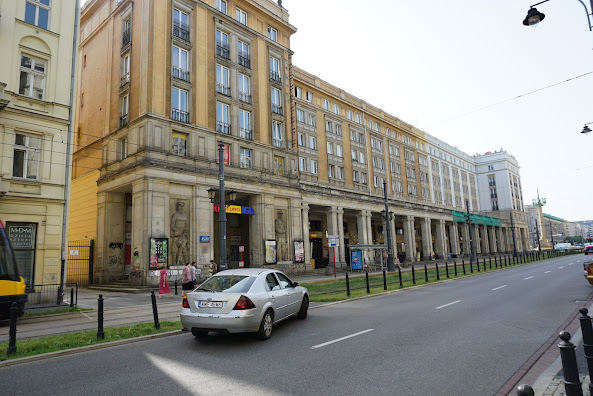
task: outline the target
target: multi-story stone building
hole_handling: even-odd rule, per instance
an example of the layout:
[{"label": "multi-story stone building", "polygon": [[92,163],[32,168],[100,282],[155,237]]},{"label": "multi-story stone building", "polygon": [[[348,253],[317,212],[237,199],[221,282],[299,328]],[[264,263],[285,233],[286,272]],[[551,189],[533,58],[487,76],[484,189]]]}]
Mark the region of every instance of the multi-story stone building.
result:
[{"label": "multi-story stone building", "polygon": [[29,294],[36,292],[35,286],[45,284],[55,284],[61,281],[61,247],[67,189],[70,179],[67,173],[69,154],[70,111],[72,98],[73,54],[78,9],[76,0],[51,1],[47,0],[0,1],[0,52],[2,56],[0,60],[0,141],[2,145],[2,159],[0,163],[0,219],[4,222],[14,249],[20,274],[24,277]]},{"label": "multi-story stone building", "polygon": [[[384,244],[390,236],[397,255],[404,261],[469,253],[464,199],[468,199],[482,253],[512,251],[507,220],[479,214],[479,186],[473,158],[448,148],[443,158],[436,138],[291,64],[290,36],[296,32],[281,4],[268,0],[175,0],[151,2],[92,0],[82,12],[80,47],[81,71],[78,81],[80,103],[77,108],[72,207],[77,213],[70,239],[88,237],[96,239],[95,281],[104,282],[125,275],[127,267],[132,280],[141,283],[155,282],[150,271],[162,265],[155,249],[167,242],[169,264],[178,265],[192,260],[204,265],[212,258],[219,262],[217,207],[208,197],[219,185],[218,142],[224,149],[225,188],[235,200],[227,208],[226,258],[230,267],[276,265],[293,272],[322,267],[334,258],[338,267],[348,265],[350,246]],[[386,235],[384,182],[389,205],[390,235]],[[330,248],[327,237],[337,235],[338,247]]]}]

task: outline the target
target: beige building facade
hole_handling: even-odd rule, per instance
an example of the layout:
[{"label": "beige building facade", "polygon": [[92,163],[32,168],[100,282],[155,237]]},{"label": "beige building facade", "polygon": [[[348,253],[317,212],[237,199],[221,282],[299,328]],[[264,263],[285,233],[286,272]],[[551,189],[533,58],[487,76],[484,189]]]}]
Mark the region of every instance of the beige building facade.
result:
[{"label": "beige building facade", "polygon": [[[452,186],[438,188],[433,182],[427,133],[291,64],[290,36],[297,31],[288,21],[288,11],[271,0],[212,0],[124,1],[92,0],[81,13],[79,100],[76,109],[75,151],[73,163],[73,189],[80,196],[96,179],[96,255],[94,281],[107,282],[127,276],[133,284],[156,284],[156,271],[164,264],[177,267],[194,260],[204,268],[211,258],[220,263],[218,215],[219,185],[218,144],[223,144],[225,185],[227,208],[226,261],[230,267],[272,265],[294,273],[330,266],[349,266],[351,245],[381,245],[392,239],[395,254],[403,261],[469,254],[468,229],[461,217],[452,212],[466,208],[462,201],[453,201]],[[512,251],[508,224],[484,216],[474,225],[483,255]],[[479,213],[476,181],[465,172],[472,213]],[[436,189],[443,194],[448,187],[451,200],[435,194]],[[364,260],[380,262],[380,257],[365,254]],[[385,184],[390,212],[385,216]],[[330,246],[331,235],[337,239],[338,247]],[[439,163],[437,171],[451,170]],[[387,235],[386,216],[392,233]],[[450,181],[450,172],[442,180]]]},{"label": "beige building facade", "polygon": [[76,27],[77,2],[73,0],[21,0],[0,2],[0,53],[0,135],[2,155],[0,162],[0,219],[4,222],[15,253],[20,273],[25,279],[28,293],[36,293],[36,286],[61,283],[61,245],[66,202],[65,190],[70,179],[67,175],[70,103],[71,99],[72,59]]}]

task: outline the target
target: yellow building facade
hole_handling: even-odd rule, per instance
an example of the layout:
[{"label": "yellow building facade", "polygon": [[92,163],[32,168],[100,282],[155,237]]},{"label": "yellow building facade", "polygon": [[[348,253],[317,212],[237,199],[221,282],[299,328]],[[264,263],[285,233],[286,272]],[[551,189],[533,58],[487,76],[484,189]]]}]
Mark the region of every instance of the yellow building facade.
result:
[{"label": "yellow building facade", "polygon": [[76,23],[77,5],[75,0],[57,1],[0,1],[1,22],[0,27],[0,133],[2,156],[0,163],[0,218],[4,223],[15,252],[20,274],[25,278],[30,302],[40,285],[56,284],[61,282],[61,247],[66,201],[65,192],[69,179],[67,175],[70,100],[71,94],[73,43],[77,29]]},{"label": "yellow building facade", "polygon": [[[291,64],[290,36],[296,32],[280,2],[268,0],[165,0],[161,1],[93,0],[81,11],[78,84],[79,100],[76,106],[70,239],[94,237],[96,253],[93,280],[100,283],[126,277],[134,284],[157,284],[156,270],[167,264],[174,267],[193,261],[204,267],[212,259],[232,267],[273,265],[293,273],[326,267],[335,261],[337,267],[350,266],[350,246],[384,244],[389,237],[400,260],[469,254],[467,228],[457,222],[452,209],[461,209],[450,184],[436,185],[435,173],[442,170],[430,162],[429,140],[423,131]],[[224,180],[227,193],[226,256],[221,258],[219,244],[219,143],[224,153]],[[505,233],[483,224],[480,229],[482,252],[488,254],[511,250]],[[478,211],[475,176],[459,180],[473,211]],[[385,194],[389,204],[390,236],[385,223]],[[96,214],[96,232],[92,232],[92,214]],[[382,260],[365,254],[365,260]]]}]

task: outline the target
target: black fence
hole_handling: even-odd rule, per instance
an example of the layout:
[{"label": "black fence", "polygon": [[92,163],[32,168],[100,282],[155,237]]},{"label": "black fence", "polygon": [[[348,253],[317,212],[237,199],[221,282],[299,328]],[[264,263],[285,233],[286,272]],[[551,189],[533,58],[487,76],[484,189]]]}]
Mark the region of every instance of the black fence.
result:
[{"label": "black fence", "polygon": [[81,240],[68,241],[67,272],[66,282],[71,283],[76,283],[82,285],[88,285],[93,283],[93,269],[94,247],[94,239],[81,239]]},{"label": "black fence", "polygon": [[30,309],[59,306],[68,306],[72,307],[77,306],[78,288],[78,283],[66,283],[65,288],[62,289],[61,284],[57,284],[35,285],[27,294],[27,301],[25,305],[25,310]]}]

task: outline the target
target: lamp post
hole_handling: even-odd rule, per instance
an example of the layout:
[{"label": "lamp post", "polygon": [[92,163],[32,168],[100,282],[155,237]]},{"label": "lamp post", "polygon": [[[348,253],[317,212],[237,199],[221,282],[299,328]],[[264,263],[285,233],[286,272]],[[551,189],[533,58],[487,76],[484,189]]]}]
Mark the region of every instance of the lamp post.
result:
[{"label": "lamp post", "polygon": [[[551,0],[545,0],[538,3],[531,5],[528,11],[527,15],[523,21],[523,25],[528,26],[536,27],[538,23],[542,21],[546,15],[538,11],[535,6],[545,3]],[[589,30],[593,32],[593,27],[591,23],[590,14],[591,14],[585,4],[582,0],[577,0],[582,4],[584,8],[586,13]],[[593,0],[590,0],[591,9],[593,10]]]},{"label": "lamp post", "polygon": [[550,234],[551,238],[552,250],[555,251],[554,241],[553,236],[553,231],[551,221],[549,218]]},{"label": "lamp post", "polygon": [[535,229],[537,237],[538,252],[539,251],[541,254],[541,247],[539,231],[538,222],[536,218],[535,220]]},{"label": "lamp post", "polygon": [[388,271],[395,271],[392,248],[390,218],[389,213],[387,193],[387,184],[385,180],[383,182],[384,193],[385,213],[387,240],[388,255],[387,258],[387,267]]},{"label": "lamp post", "polygon": [[517,257],[516,241],[515,234],[515,230],[512,212],[512,210],[511,209],[510,215],[511,227],[513,243],[513,257]]},{"label": "lamp post", "polygon": [[471,222],[469,208],[469,202],[466,198],[467,219],[467,224],[469,232],[470,252],[470,262],[476,262],[477,260],[476,254],[474,246],[473,235],[471,226]]},{"label": "lamp post", "polygon": [[224,172],[224,144],[220,140],[218,145],[219,163],[219,197],[220,201],[219,218],[219,250],[220,254],[218,267],[219,271],[225,270],[227,269],[226,254],[226,212],[225,195]]}]

